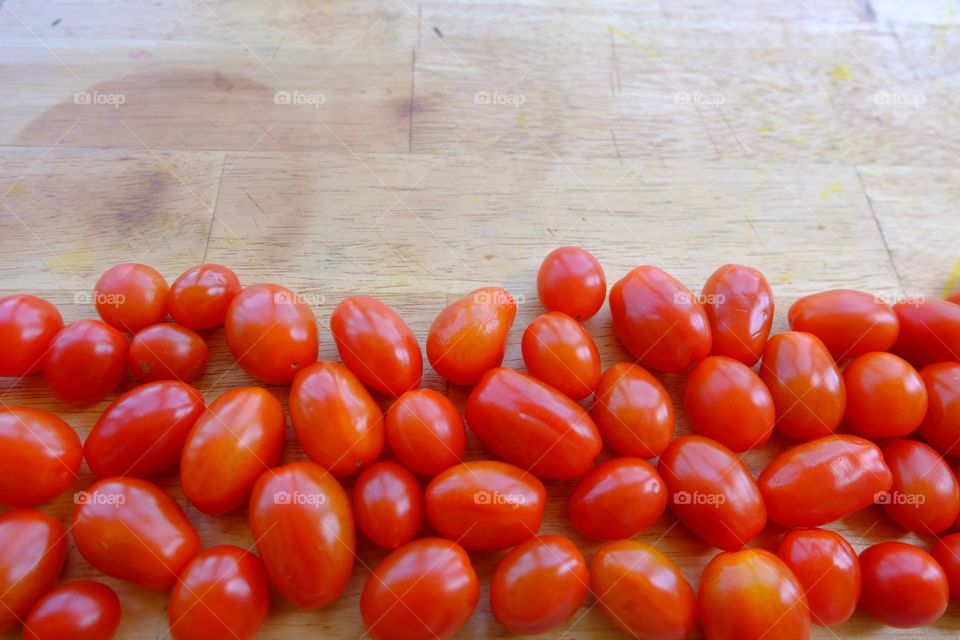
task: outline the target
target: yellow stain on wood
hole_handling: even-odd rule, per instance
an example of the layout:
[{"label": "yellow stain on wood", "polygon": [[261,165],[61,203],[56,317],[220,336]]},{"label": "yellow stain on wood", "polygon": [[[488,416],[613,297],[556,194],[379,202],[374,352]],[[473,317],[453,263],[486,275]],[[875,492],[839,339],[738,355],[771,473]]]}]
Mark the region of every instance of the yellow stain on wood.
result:
[{"label": "yellow stain on wood", "polygon": [[831,199],[834,195],[843,193],[845,190],[843,186],[839,184],[832,184],[820,194],[821,200],[827,200]]},{"label": "yellow stain on wood", "polygon": [[8,185],[2,192],[4,196],[10,196],[12,197],[20,195],[27,191],[26,183],[21,179],[17,179],[8,184]]},{"label": "yellow stain on wood", "polygon": [[759,127],[757,131],[761,135],[765,135],[763,136],[769,135],[773,132],[773,128],[766,126],[762,126],[764,127]]},{"label": "yellow stain on wood", "polygon": [[777,280],[782,284],[786,284],[792,282],[794,279],[794,274],[790,273],[783,273]]},{"label": "yellow stain on wood", "polygon": [[56,253],[44,260],[44,264],[49,271],[58,275],[72,275],[80,271],[88,270],[94,266],[96,262],[93,251],[88,243],[84,242],[70,249]]},{"label": "yellow stain on wood", "polygon": [[960,258],[958,258],[949,274],[944,288],[942,297],[947,297],[955,291],[957,287],[958,281],[960,281]]},{"label": "yellow stain on wood", "polygon": [[527,114],[522,113],[518,113],[517,128],[524,131],[528,130],[527,121]]},{"label": "yellow stain on wood", "polygon": [[833,66],[830,72],[831,76],[837,81],[846,82],[853,80],[854,76],[853,68],[845,64],[839,64]]}]

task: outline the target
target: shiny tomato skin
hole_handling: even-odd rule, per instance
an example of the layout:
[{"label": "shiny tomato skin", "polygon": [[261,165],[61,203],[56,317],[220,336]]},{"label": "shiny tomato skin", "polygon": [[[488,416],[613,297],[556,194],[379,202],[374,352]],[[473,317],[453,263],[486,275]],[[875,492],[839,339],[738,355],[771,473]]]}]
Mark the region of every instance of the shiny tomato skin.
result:
[{"label": "shiny tomato skin", "polygon": [[926,413],[928,400],[926,388],[920,375],[909,363],[895,355],[883,352],[873,352],[858,357],[848,364],[843,373],[847,399],[844,420],[853,431],[864,437],[875,439],[906,436],[916,430],[922,422]]},{"label": "shiny tomato skin", "polygon": [[693,429],[697,434],[714,439],[735,452],[741,452],[758,447],[767,442],[772,434],[775,421],[775,410],[772,396],[763,381],[747,366],[737,360],[721,356],[710,356],[696,364],[687,377],[684,388],[683,399],[687,416]]},{"label": "shiny tomato skin", "polygon": [[0,351],[4,356],[0,363],[0,377],[19,377],[39,373],[43,366],[45,356],[53,338],[63,327],[63,319],[56,307],[45,299],[25,294],[15,294],[0,298]]},{"label": "shiny tomato skin", "polygon": [[581,322],[593,317],[602,306],[606,295],[606,278],[599,261],[589,252],[579,247],[562,247],[552,251],[543,261],[538,271],[537,282],[538,297],[546,310],[550,312],[556,311],[564,313]]},{"label": "shiny tomato skin", "polygon": [[871,442],[855,436],[845,435],[833,435],[800,444],[781,453],[768,463],[756,481],[764,498],[770,520],[789,528],[817,527],[858,511],[874,503],[878,495],[888,491],[892,484],[892,475],[879,448]]},{"label": "shiny tomato skin", "polygon": [[960,305],[960,290],[952,294],[946,298],[947,301],[956,304]]},{"label": "shiny tomato skin", "polygon": [[631,271],[611,287],[609,303],[616,335],[631,354],[645,367],[666,372],[681,372],[710,353],[712,342],[709,320],[698,299],[681,283],[657,267],[641,266]]},{"label": "shiny tomato skin", "polygon": [[788,320],[791,330],[810,333],[818,337],[835,360],[854,358],[869,352],[888,350],[896,341],[899,331],[899,320],[892,307],[877,296],[856,290],[836,289],[817,293],[800,298],[791,307],[788,313]]},{"label": "shiny tomato skin", "polygon": [[354,522],[349,499],[336,478],[321,466],[309,461],[293,463],[266,471],[256,482],[250,499],[249,514],[250,525],[257,547],[274,587],[300,610],[314,610],[336,599],[346,587],[354,563],[356,544]]},{"label": "shiny tomato skin", "polygon": [[892,474],[893,482],[890,492],[882,501],[886,512],[897,524],[908,530],[923,534],[937,534],[953,526],[960,514],[960,486],[952,469],[936,450],[921,442],[909,440],[898,440],[883,447],[883,457]]},{"label": "shiny tomato skin", "polygon": [[466,622],[474,610],[479,598],[479,583],[466,551],[454,542],[438,538],[423,538],[412,542],[392,552],[376,567],[365,583],[360,602],[361,614],[368,633],[373,640],[445,640],[455,634]]},{"label": "shiny tomato skin", "polygon": [[84,319],[76,321],[64,327],[52,340],[45,360],[43,373],[46,383],[58,398],[70,404],[89,404],[103,399],[119,385],[126,372],[128,347],[126,339],[120,331],[102,322]]},{"label": "shiny tomato skin", "polygon": [[727,264],[716,270],[707,280],[701,292],[701,299],[710,324],[712,339],[711,355],[729,357],[751,367],[760,359],[771,329],[774,313],[774,298],[768,282],[760,271],[743,265]]},{"label": "shiny tomato skin", "polygon": [[956,603],[960,603],[960,533],[952,533],[939,539],[931,551],[931,554],[944,571],[949,586],[950,600]]},{"label": "shiny tomato skin", "polygon": [[131,341],[128,354],[129,367],[140,380],[147,382],[166,380],[179,380],[183,382],[191,382],[201,376],[207,364],[209,350],[205,340],[192,330],[173,323],[163,323],[145,328],[137,333]]},{"label": "shiny tomato skin", "polygon": [[561,536],[550,535],[532,538],[518,545],[502,558],[495,569],[490,586],[490,604],[494,619],[508,631],[515,634],[540,634],[555,628],[569,619],[581,605],[588,590],[589,574],[582,554],[570,540]]},{"label": "shiny tomato skin", "polygon": [[570,496],[568,507],[573,526],[584,535],[597,540],[614,540],[632,537],[651,526],[663,513],[667,505],[667,488],[662,478],[650,463],[638,458],[620,457],[602,462],[589,471],[579,482]]},{"label": "shiny tomato skin", "polygon": [[862,589],[859,603],[861,608],[874,618],[889,626],[899,628],[915,628],[925,626],[940,618],[947,608],[949,599],[949,587],[945,572],[930,554],[916,546],[900,542],[883,542],[869,547],[861,552]]},{"label": "shiny tomato skin", "polygon": [[415,476],[400,464],[392,461],[380,461],[366,468],[359,474],[355,484],[352,499],[353,511],[357,526],[371,542],[382,547],[395,549],[412,540],[420,529],[423,518],[423,491]]},{"label": "shiny tomato skin", "polygon": [[124,263],[115,266],[105,272],[96,283],[94,290],[94,301],[97,312],[107,324],[119,330],[134,334],[149,326],[163,322],[167,315],[167,300],[169,287],[162,275],[150,266],[136,263]]},{"label": "shiny tomato skin", "polygon": [[460,462],[466,446],[466,428],[457,408],[445,395],[431,389],[415,389],[404,394],[392,404],[386,413],[384,422],[387,441],[392,452],[405,467],[418,474],[430,477]]},{"label": "shiny tomato skin", "polygon": [[528,470],[539,477],[547,479],[573,479],[582,476],[592,466],[594,458],[601,452],[602,442],[598,431],[587,412],[565,395],[534,378],[511,369],[497,368],[486,373],[469,396],[465,412],[467,423],[484,446],[499,458]]},{"label": "shiny tomato skin", "polygon": [[944,300],[927,299],[919,302],[911,301],[897,304],[893,307],[900,321],[900,331],[892,351],[918,368],[937,362],[960,360],[960,306]]},{"label": "shiny tomato skin", "polygon": [[202,264],[185,271],[171,286],[168,297],[168,307],[172,318],[177,324],[195,330],[202,330],[214,328],[223,324],[230,304],[242,288],[237,275],[229,268],[216,264]]},{"label": "shiny tomato skin", "polygon": [[383,451],[385,439],[382,411],[359,380],[345,366],[331,362],[318,362],[302,370],[293,381],[290,392],[290,412],[297,438],[307,456],[339,477],[351,476],[378,459]]},{"label": "shiny tomato skin", "polygon": [[824,626],[835,626],[847,621],[855,610],[861,592],[861,572],[856,551],[844,538],[835,532],[821,529],[803,529],[787,532],[779,546],[777,555],[792,571],[802,587],[814,622]]},{"label": "shiny tomato skin", "polygon": [[600,355],[593,340],[582,326],[570,316],[560,312],[551,312],[534,319],[524,332],[521,345],[524,362],[530,374],[560,391],[574,400],[580,400],[590,395],[599,382],[601,371]]},{"label": "shiny tomato skin", "polygon": [[590,582],[599,607],[611,621],[631,636],[648,640],[683,640],[689,636],[696,618],[696,596],[691,586],[674,563],[665,555],[653,547],[636,540],[621,540],[606,544],[598,551],[590,565]]},{"label": "shiny tomato skin", "polygon": [[118,627],[121,615],[120,601],[115,592],[109,587],[99,582],[87,580],[77,580],[57,585],[37,601],[24,621],[23,640],[59,640],[67,638],[74,640],[110,640]]},{"label": "shiny tomato skin", "polygon": [[743,463],[729,449],[710,439],[697,436],[680,436],[660,456],[658,470],[668,489],[670,510],[685,526],[707,543],[725,550],[738,550],[762,531],[766,523],[766,508],[756,483]]},{"label": "shiny tomato skin", "polygon": [[952,362],[944,362],[925,366],[918,372],[927,390],[928,400],[927,412],[918,430],[919,435],[936,449],[945,455],[960,456],[960,363]]},{"label": "shiny tomato skin", "polygon": [[622,455],[643,458],[658,457],[673,439],[675,419],[672,402],[664,386],[643,367],[632,363],[617,363],[604,371],[596,388],[590,413],[606,445]]},{"label": "shiny tomato skin", "polygon": [[54,498],[71,486],[76,479],[82,460],[82,446],[78,436],[72,427],[58,417],[42,410],[25,407],[5,407],[0,407],[0,469],[4,470],[0,476],[0,504],[16,506],[32,506]]}]

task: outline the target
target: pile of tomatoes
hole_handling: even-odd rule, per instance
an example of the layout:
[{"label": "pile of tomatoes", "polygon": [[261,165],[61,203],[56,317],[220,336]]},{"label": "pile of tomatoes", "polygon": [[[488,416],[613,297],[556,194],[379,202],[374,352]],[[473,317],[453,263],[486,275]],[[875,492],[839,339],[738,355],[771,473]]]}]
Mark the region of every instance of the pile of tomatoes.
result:
[{"label": "pile of tomatoes", "polygon": [[[448,638],[465,624],[479,601],[479,583],[468,552],[505,551],[489,586],[495,620],[512,634],[542,634],[569,621],[591,591],[600,609],[629,635],[652,640],[687,638],[697,623],[708,639],[772,640],[808,638],[812,624],[838,625],[858,607],[888,626],[917,627],[933,623],[960,594],[960,503],[960,485],[947,457],[960,455],[960,305],[940,300],[906,300],[893,305],[864,292],[834,289],[797,300],[789,310],[790,331],[770,336],[775,300],[762,273],[746,266],[724,265],[711,276],[698,296],[658,267],[638,266],[608,290],[614,332],[635,360],[602,368],[598,348],[581,323],[596,314],[608,296],[599,261],[582,248],[564,247],[546,256],[536,286],[546,312],[526,326],[520,343],[527,373],[500,367],[517,308],[515,298],[499,286],[477,289],[439,311],[424,346],[428,364],[448,382],[470,388],[464,415],[441,393],[421,387],[424,351],[398,312],[372,296],[349,296],[334,309],[329,325],[342,362],[318,362],[318,327],[311,308],[294,292],[273,283],[243,287],[232,270],[208,263],[186,271],[171,286],[150,266],[123,263],[104,273],[92,294],[100,318],[64,323],[55,306],[33,295],[0,298],[0,376],[42,375],[53,394],[66,403],[87,404],[107,398],[130,370],[143,382],[108,405],[83,443],[69,424],[40,408],[0,408],[0,504],[11,507],[0,517],[0,633],[22,626],[25,639],[111,638],[122,614],[116,593],[98,581],[59,582],[70,536],[89,564],[105,575],[169,593],[168,622],[173,639],[251,638],[268,614],[271,586],[301,610],[315,610],[340,597],[354,569],[357,532],[391,552],[368,576],[359,603],[367,634],[378,640]],[[289,412],[297,441],[308,459],[278,466],[286,430],[286,413],[275,395],[261,387],[231,388],[208,404],[192,383],[207,367],[208,345],[198,332],[221,326],[237,364],[265,384],[290,385]],[[255,548],[226,545],[204,548],[181,506],[148,478],[177,466],[184,496],[199,511],[216,517],[246,507]],[[703,570],[696,591],[666,554],[634,538],[668,510],[693,535],[720,550]],[[878,503],[901,528],[931,538],[932,551],[894,540],[857,552],[844,537],[819,527]],[[585,537],[606,542],[588,563],[569,538],[538,534],[547,498],[544,480],[576,481],[567,508],[572,525]],[[71,489],[84,459],[97,482],[75,496],[76,508],[69,526],[33,508]],[[675,437],[672,399],[653,372],[685,373],[682,403],[694,434]],[[753,478],[739,454],[763,446],[775,432],[794,442]],[[749,546],[770,521],[786,530],[777,550]],[[488,459],[462,462],[469,428],[489,454]],[[340,482],[356,475],[350,496]],[[385,414],[375,398],[393,398]]]}]

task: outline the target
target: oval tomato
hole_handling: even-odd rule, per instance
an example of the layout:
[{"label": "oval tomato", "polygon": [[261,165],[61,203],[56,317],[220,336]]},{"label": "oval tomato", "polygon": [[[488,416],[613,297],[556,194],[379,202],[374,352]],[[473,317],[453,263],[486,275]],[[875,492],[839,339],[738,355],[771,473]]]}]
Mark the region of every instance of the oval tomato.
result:
[{"label": "oval tomato", "polygon": [[0,504],[18,506],[32,506],[54,498],[63,492],[76,480],[82,458],[82,446],[76,432],[65,422],[56,416],[41,410],[24,407],[1,407],[0,412],[0,469],[4,470],[0,476]]},{"label": "oval tomato", "polygon": [[960,602],[960,533],[954,533],[940,538],[930,553],[944,571],[948,582],[950,598],[952,602]]},{"label": "oval tomato", "polygon": [[584,399],[592,393],[600,378],[600,356],[595,343],[583,327],[570,316],[560,312],[552,312],[540,316],[529,324],[522,337],[522,355],[529,373],[575,400]]},{"label": "oval tomato", "polygon": [[904,360],[892,354],[881,352],[863,354],[853,360],[844,370],[843,375],[847,396],[844,418],[849,427],[861,436],[875,439],[906,436],[916,430],[923,420],[927,407],[927,392],[922,379],[915,369]]},{"label": "oval tomato", "polygon": [[540,301],[547,310],[562,312],[580,321],[584,321],[594,316],[602,306],[606,295],[606,279],[601,265],[593,255],[584,249],[577,247],[562,247],[552,251],[544,260],[539,269],[537,279],[537,290]]},{"label": "oval tomato", "polygon": [[127,369],[127,342],[123,334],[111,326],[95,320],[78,320],[64,327],[52,340],[44,365],[43,373],[45,381],[56,396],[65,402],[75,404],[89,404],[103,399],[119,385]]},{"label": "oval tomato", "polygon": [[883,447],[883,457],[892,474],[893,482],[889,493],[881,500],[888,515],[903,528],[922,534],[934,534],[942,532],[952,526],[960,515],[960,486],[955,475],[944,459],[932,448],[918,441],[900,440]]},{"label": "oval tomato", "polygon": [[396,548],[412,540],[420,529],[423,516],[423,491],[414,475],[398,463],[390,461],[381,461],[364,469],[357,478],[352,498],[353,512],[358,527],[371,542],[385,548]]},{"label": "oval tomato", "polygon": [[918,431],[921,436],[936,449],[946,455],[960,455],[960,363],[952,362],[929,364],[918,372],[927,390],[928,400],[927,411]]},{"label": "oval tomato", "polygon": [[130,333],[136,333],[149,326],[163,322],[167,315],[167,299],[169,288],[163,276],[152,267],[136,263],[126,263],[114,266],[101,276],[94,288],[94,302],[98,313],[107,324],[117,329]]},{"label": "oval tomato", "polygon": [[230,304],[242,288],[238,278],[234,272],[226,267],[216,264],[202,264],[185,271],[171,286],[168,297],[168,305],[171,316],[177,324],[195,330],[211,329],[223,324]]},{"label": "oval tomato", "polygon": [[814,621],[825,626],[839,625],[848,620],[855,610],[861,592],[861,573],[857,554],[851,545],[841,536],[835,532],[818,529],[788,531],[779,545],[778,556],[791,570],[801,585]]},{"label": "oval tomato", "polygon": [[769,335],[774,315],[774,301],[772,292],[766,279],[760,271],[743,265],[727,264],[716,270],[707,280],[701,292],[701,299],[709,321],[712,337],[711,355],[730,357],[748,366],[753,366],[760,358]]},{"label": "oval tomato", "polygon": [[630,363],[620,363],[611,366],[603,373],[595,390],[594,401],[590,414],[602,437],[603,442],[622,455],[644,458],[658,457],[672,440],[674,432],[674,411],[671,399],[662,384],[641,366]]},{"label": "oval tomato", "polygon": [[62,316],[54,305],[42,298],[25,294],[15,294],[0,298],[0,351],[5,355],[0,362],[0,377],[19,377],[40,372],[43,366],[45,356],[54,337],[63,327]]},{"label": "oval tomato", "polygon": [[431,389],[415,389],[404,394],[386,411],[385,422],[386,439],[391,450],[405,467],[421,475],[432,476],[460,462],[466,445],[466,430],[462,419],[456,407],[446,396]]},{"label": "oval tomato", "polygon": [[942,616],[948,606],[949,594],[948,582],[943,569],[929,553],[915,546],[900,542],[885,542],[866,548],[859,557],[862,573],[862,587],[860,605],[863,610],[886,625],[899,628],[913,628],[928,625]]},{"label": "oval tomato", "polygon": [[895,305],[894,309],[900,322],[900,332],[892,350],[916,367],[922,367],[935,362],[960,360],[960,305],[942,300],[928,299],[917,302],[911,301]]},{"label": "oval tomato", "polygon": [[899,330],[899,320],[892,308],[877,296],[854,290],[839,289],[820,292],[800,298],[791,307],[787,315],[791,330],[810,333],[819,338],[835,360],[855,357],[871,352],[888,350],[896,341]]},{"label": "oval tomato", "polygon": [[650,463],[637,458],[620,457],[602,462],[588,472],[575,488],[569,499],[568,508],[573,525],[579,532],[588,537],[601,540],[613,540],[632,537],[651,526],[663,513],[667,504],[667,489],[661,477]]},{"label": "oval tomato", "polygon": [[190,382],[198,378],[204,372],[208,358],[208,348],[206,342],[195,332],[185,327],[170,323],[164,323],[145,328],[135,335],[130,344],[128,356],[130,368],[137,377],[146,382],[165,380],[179,380],[183,382]]},{"label": "oval tomato", "polygon": [[110,587],[98,582],[87,580],[79,580],[60,584],[49,591],[33,606],[24,622],[23,640],[60,640],[66,638],[74,640],[110,640],[118,627],[121,615],[120,602],[116,594]]}]

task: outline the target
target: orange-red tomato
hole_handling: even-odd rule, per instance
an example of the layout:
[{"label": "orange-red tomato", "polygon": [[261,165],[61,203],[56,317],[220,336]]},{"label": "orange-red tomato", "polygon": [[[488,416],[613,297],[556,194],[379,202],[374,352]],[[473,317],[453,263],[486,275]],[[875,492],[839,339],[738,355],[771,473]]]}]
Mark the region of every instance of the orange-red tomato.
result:
[{"label": "orange-red tomato", "polygon": [[386,548],[397,548],[412,540],[420,529],[423,516],[423,491],[414,475],[398,463],[390,461],[381,461],[366,468],[360,473],[355,484],[352,499],[353,512],[358,528],[373,543]]},{"label": "orange-red tomato", "polygon": [[777,553],[781,560],[790,568],[802,587],[814,622],[826,626],[838,625],[848,620],[855,610],[861,592],[861,573],[857,554],[851,545],[840,535],[831,531],[819,529],[789,531],[782,540]]},{"label": "orange-red tomato", "polygon": [[289,400],[291,416],[297,438],[306,454],[312,459],[337,476],[350,476],[378,459],[382,453],[385,440],[382,411],[359,380],[344,366],[331,362],[318,362],[301,371],[295,378],[291,387]]},{"label": "orange-red tomato", "polygon": [[475,608],[479,597],[479,582],[465,550],[454,542],[437,538],[424,538],[409,543],[389,554],[373,571],[365,583],[360,602],[361,614],[368,633],[373,640],[405,640],[424,639],[445,640],[455,634],[466,622]]},{"label": "orange-red tomato", "polygon": [[434,369],[448,381],[462,385],[474,385],[487,370],[500,366],[503,358],[507,335],[516,315],[516,301],[509,293],[499,287],[488,287],[473,291],[445,308],[434,321],[429,331],[426,346],[428,359]]},{"label": "orange-red tomato", "polygon": [[916,367],[922,367],[932,363],[946,361],[957,361],[960,357],[960,306],[944,300],[926,299],[928,300],[903,302],[893,306],[900,322],[900,332],[892,350]]},{"label": "orange-red tomato", "polygon": [[266,382],[276,384],[285,384],[290,382],[298,372],[316,361],[318,348],[317,324],[313,312],[295,293],[284,287],[273,284],[258,284],[243,289],[233,300],[228,308],[225,323],[227,343],[232,353],[242,367],[254,377]]},{"label": "orange-red tomato", "polygon": [[606,295],[606,279],[601,265],[593,255],[584,249],[577,247],[562,247],[552,251],[544,260],[539,269],[537,279],[538,298],[547,310],[562,312],[580,321],[584,321],[594,316],[602,306]]},{"label": "orange-red tomato", "polygon": [[76,480],[82,457],[82,448],[79,437],[70,425],[51,413],[27,407],[0,407],[0,475],[0,505],[32,506],[54,498],[63,492]]},{"label": "orange-red tomato", "polygon": [[960,533],[954,533],[940,538],[930,553],[944,571],[949,587],[950,601],[960,603]]},{"label": "orange-red tomato", "polygon": [[432,527],[441,535],[457,542],[467,549],[485,551],[509,548],[535,535],[539,529],[545,507],[546,493],[544,485],[534,476],[515,466],[500,461],[474,461],[459,464],[440,473],[428,484],[425,497],[426,516]]},{"label": "orange-red tomato", "polygon": [[392,308],[375,298],[367,296],[352,296],[343,300],[332,313],[330,321],[331,330],[339,353],[346,367],[366,385],[386,395],[399,396],[405,392],[419,387],[422,378],[423,362],[419,344],[410,328]]},{"label": "orange-red tomato", "polygon": [[952,362],[929,364],[918,372],[927,390],[928,402],[926,414],[918,430],[919,435],[944,455],[960,455],[960,363]]},{"label": "orange-red tomato", "polygon": [[913,628],[928,625],[942,616],[948,606],[949,590],[946,574],[934,558],[927,552],[915,546],[900,542],[885,542],[866,548],[859,556],[862,574],[862,590],[859,604],[864,611],[888,626],[900,628]]},{"label": "orange-red tomato", "polygon": [[466,431],[463,421],[456,407],[446,396],[431,389],[416,389],[403,394],[387,411],[385,417],[386,438],[390,448],[403,465],[416,473],[426,476],[432,476],[460,462],[465,449]]},{"label": "orange-red tomato", "polygon": [[752,367],[760,358],[771,329],[774,313],[774,301],[772,292],[763,274],[754,268],[735,264],[727,264],[716,270],[707,280],[701,292],[702,304],[709,320],[712,337],[711,355],[722,356],[732,358]]},{"label": "orange-red tomato", "polygon": [[775,410],[772,396],[763,381],[748,367],[739,361],[724,356],[711,356],[699,362],[689,373],[684,388],[683,399],[687,416],[693,429],[697,434],[714,439],[734,451],[740,452],[755,448],[767,442],[773,431],[775,419]]},{"label": "orange-red tomato", "polygon": [[606,445],[623,455],[644,458],[658,457],[672,440],[674,432],[674,410],[670,397],[661,383],[641,366],[630,363],[619,363],[613,365],[603,372],[595,391],[594,402],[590,413]]},{"label": "orange-red tomato", "polygon": [[530,374],[555,388],[575,400],[583,399],[590,395],[599,382],[601,370],[600,356],[595,343],[583,327],[570,316],[560,312],[550,312],[535,319],[524,332],[521,345],[524,362]]},{"label": "orange-red tomato", "polygon": [[136,334],[131,341],[128,356],[130,368],[137,377],[146,382],[165,380],[179,380],[183,382],[190,382],[196,379],[204,372],[208,358],[208,345],[197,333],[185,327],[170,323],[163,323],[145,328]]},{"label": "orange-red tomato", "polygon": [[837,428],[843,418],[847,397],[844,380],[833,358],[817,337],[808,333],[791,331],[775,335],[767,342],[760,368],[760,377],[770,391],[776,411],[775,429],[778,433],[795,440],[810,440],[832,434]]},{"label": "orange-red tomato", "polygon": [[25,294],[16,294],[0,298],[0,353],[4,354],[0,364],[0,377],[19,377],[40,372],[43,366],[44,358],[53,338],[64,327],[61,315],[55,306],[42,298]]},{"label": "orange-red tomato", "polygon": [[709,320],[697,297],[681,283],[656,266],[640,266],[631,271],[611,288],[609,301],[616,335],[628,350],[644,366],[664,372],[681,372],[710,353],[712,342]]},{"label": "orange-red tomato", "polygon": [[490,604],[494,619],[508,631],[515,634],[541,634],[553,629],[569,619],[580,606],[588,590],[589,576],[583,556],[574,544],[567,538],[552,535],[532,538],[518,545],[500,560],[492,577],[490,588]]},{"label": "orange-red tomato", "polygon": [[904,360],[895,355],[883,352],[874,352],[857,357],[842,371],[847,398],[844,416],[846,424],[859,435],[874,439],[906,436],[916,430],[924,419],[928,402],[926,388],[918,372]]},{"label": "orange-red tomato", "polygon": [[619,627],[632,636],[648,640],[683,640],[690,635],[696,616],[696,598],[693,590],[676,565],[665,555],[653,547],[636,540],[622,540],[605,544],[597,553],[590,565],[591,586],[600,609]]},{"label": "orange-red tomato", "polygon": [[105,272],[96,283],[94,290],[94,303],[99,316],[110,326],[129,333],[136,333],[149,326],[162,322],[167,316],[167,300],[169,288],[163,276],[152,267],[136,263],[123,263],[115,266]]},{"label": "orange-red tomato", "polygon": [[354,522],[348,497],[333,475],[313,462],[303,461],[268,470],[256,482],[250,500],[249,521],[254,540],[272,583],[279,592],[301,610],[316,609],[336,599],[346,587],[354,564],[356,544]]},{"label": "orange-red tomato", "polygon": [[788,320],[792,330],[811,333],[820,339],[834,359],[853,358],[871,352],[888,350],[896,341],[899,330],[899,321],[896,314],[890,306],[877,296],[859,291],[842,289],[821,292],[800,298],[791,307],[788,313]]},{"label": "orange-red tomato", "polygon": [[194,330],[201,330],[213,328],[223,324],[230,304],[242,288],[238,278],[234,272],[226,267],[216,264],[202,264],[185,271],[171,286],[168,297],[168,305],[170,314],[176,323]]},{"label": "orange-red tomato", "polygon": [[879,500],[890,517],[903,528],[923,534],[937,534],[953,526],[960,514],[960,486],[953,471],[942,457],[931,447],[921,442],[909,440],[900,440],[883,447],[883,457],[892,474],[893,481],[890,491]]},{"label": "orange-red tomato", "polygon": [[620,457],[608,460],[597,465],[584,476],[575,488],[569,499],[568,508],[573,525],[579,532],[588,537],[601,540],[613,540],[632,537],[651,526],[655,520],[661,516],[667,506],[667,489],[663,480],[651,464],[639,458]]},{"label": "orange-red tomato", "polygon": [[115,592],[109,587],[96,581],[78,580],[57,585],[37,601],[24,621],[23,640],[60,640],[68,638],[72,640],[110,640],[118,627],[121,615],[120,602]]},{"label": "orange-red tomato", "polygon": [[65,402],[75,404],[89,404],[103,399],[120,384],[126,371],[128,345],[125,337],[117,329],[96,320],[78,320],[64,327],[53,339],[48,350],[43,371],[45,381],[56,396]]}]

